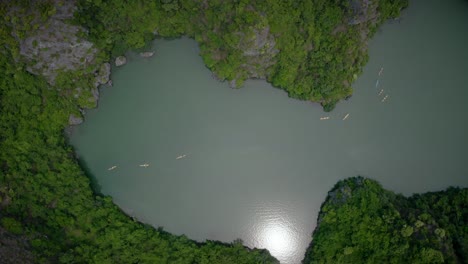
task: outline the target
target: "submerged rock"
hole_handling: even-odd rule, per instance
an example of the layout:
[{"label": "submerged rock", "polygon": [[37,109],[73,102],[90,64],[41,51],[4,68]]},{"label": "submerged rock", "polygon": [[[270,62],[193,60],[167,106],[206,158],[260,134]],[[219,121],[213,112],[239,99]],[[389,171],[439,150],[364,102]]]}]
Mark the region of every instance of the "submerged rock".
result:
[{"label": "submerged rock", "polygon": [[115,65],[117,66],[121,66],[126,64],[127,60],[125,56],[120,56],[116,58],[115,61]]},{"label": "submerged rock", "polygon": [[146,51],[148,52],[144,52],[140,53],[140,56],[144,58],[148,58],[153,56],[155,52],[153,51]]}]

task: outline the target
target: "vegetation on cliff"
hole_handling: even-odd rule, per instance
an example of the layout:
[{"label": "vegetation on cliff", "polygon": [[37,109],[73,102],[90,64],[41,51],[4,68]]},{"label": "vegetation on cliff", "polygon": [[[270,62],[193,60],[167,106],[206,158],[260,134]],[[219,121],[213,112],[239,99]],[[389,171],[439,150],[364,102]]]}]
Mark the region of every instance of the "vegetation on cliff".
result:
[{"label": "vegetation on cliff", "polygon": [[401,9],[407,5],[407,0],[310,0],[306,1],[246,0],[229,1],[223,0],[198,1],[188,0],[169,0],[113,1],[88,0],[80,2],[77,21],[89,29],[89,37],[101,48],[114,56],[119,55],[130,48],[143,48],[147,42],[156,36],[167,37],[175,37],[187,34],[199,42],[204,61],[219,79],[230,81],[231,86],[238,87],[248,78],[265,78],[275,86],[285,90],[293,98],[321,103],[326,111],[332,110],[337,101],[352,95],[351,84],[360,73],[367,59],[367,40],[381,23],[389,18],[398,16]]},{"label": "vegetation on cliff", "polygon": [[[0,16],[4,19],[0,26],[0,211],[0,224],[9,232],[0,232],[0,235],[10,234],[22,235],[21,241],[29,241],[37,263],[277,263],[266,250],[251,250],[244,247],[241,243],[223,244],[215,242],[198,243],[183,236],[176,236],[140,223],[127,216],[113,204],[110,197],[96,196],[91,190],[89,180],[77,163],[72,150],[66,143],[63,132],[68,123],[68,116],[76,111],[81,99],[64,92],[64,87],[52,87],[43,77],[33,75],[26,70],[28,65],[21,58],[19,52],[19,38],[11,33],[14,28],[13,22],[23,24],[25,17],[6,15],[13,8],[30,8],[20,5],[22,1],[14,2],[0,2]],[[11,246],[19,252],[25,251],[22,242]],[[73,80],[64,77],[57,82],[73,85]],[[1,238],[8,242],[6,237]]]},{"label": "vegetation on cliff", "polygon": [[378,183],[372,180],[356,177],[339,182],[329,193],[327,199],[321,208],[317,226],[303,263],[466,263],[468,259],[468,189],[450,188],[443,192],[433,192],[414,195],[408,198],[383,189]]},{"label": "vegetation on cliff", "polygon": [[[171,37],[188,34],[199,41],[205,62],[221,79],[235,80],[238,86],[247,77],[263,77],[286,90],[294,97],[322,102],[326,107],[351,92],[346,85],[326,92],[320,87],[331,82],[340,82],[358,72],[365,59],[353,56],[365,50],[351,52],[349,60],[338,55],[353,45],[353,32],[362,32],[353,25],[365,26],[371,33],[382,19],[397,15],[404,1],[380,1],[376,9],[380,14],[374,22],[358,11],[352,13],[344,1],[281,2],[277,1],[160,1],[81,1],[78,21],[88,26],[90,36],[104,52],[94,54],[94,67],[72,71],[58,71],[54,86],[45,78],[30,68],[37,62],[21,53],[21,42],[57,12],[56,6],[65,1],[18,1],[0,1],[0,100],[0,242],[12,245],[7,251],[24,262],[31,261],[30,248],[37,263],[277,263],[266,250],[248,249],[238,242],[224,244],[215,242],[197,243],[183,236],[176,236],[137,222],[127,216],[113,204],[111,198],[92,193],[89,180],[77,163],[72,150],[67,144],[63,132],[71,114],[80,115],[77,108],[91,106],[89,90],[82,96],[73,96],[77,86],[92,88],[95,69],[109,56],[121,54],[129,48],[142,48],[154,35],[154,29],[160,36]],[[305,262],[405,262],[405,253],[410,261],[467,261],[467,190],[450,189],[445,193],[432,193],[405,198],[383,190],[375,182],[359,178],[338,184],[322,207],[319,224]],[[351,71],[331,69],[354,65]],[[6,256],[0,249],[0,257]]]}]

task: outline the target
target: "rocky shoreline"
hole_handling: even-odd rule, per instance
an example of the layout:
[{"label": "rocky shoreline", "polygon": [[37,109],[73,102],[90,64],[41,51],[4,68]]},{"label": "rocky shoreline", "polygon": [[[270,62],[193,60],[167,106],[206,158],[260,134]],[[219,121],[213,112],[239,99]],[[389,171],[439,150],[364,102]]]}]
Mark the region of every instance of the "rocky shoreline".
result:
[{"label": "rocky shoreline", "polygon": [[[94,44],[85,38],[87,30],[80,26],[69,23],[77,9],[76,5],[76,1],[66,1],[54,0],[55,12],[45,21],[37,18],[33,21],[37,26],[37,30],[29,32],[24,38],[16,36],[20,44],[20,57],[27,65],[26,70],[33,74],[43,76],[48,83],[56,89],[61,90],[64,88],[57,84],[57,79],[63,73],[72,73],[76,72],[86,76],[79,76],[77,77],[89,78],[92,85],[75,85],[70,92],[75,100],[85,99],[86,105],[79,107],[76,112],[69,115],[68,124],[72,126],[83,123],[85,110],[96,107],[99,99],[99,90],[103,85],[112,86],[111,73],[111,63],[107,61],[102,62],[98,57],[100,51]],[[127,62],[126,56],[119,56],[114,59],[114,66],[119,67],[125,65]],[[155,53],[154,51],[147,51],[139,53],[142,58],[151,58]],[[30,15],[39,16],[33,10]]]}]

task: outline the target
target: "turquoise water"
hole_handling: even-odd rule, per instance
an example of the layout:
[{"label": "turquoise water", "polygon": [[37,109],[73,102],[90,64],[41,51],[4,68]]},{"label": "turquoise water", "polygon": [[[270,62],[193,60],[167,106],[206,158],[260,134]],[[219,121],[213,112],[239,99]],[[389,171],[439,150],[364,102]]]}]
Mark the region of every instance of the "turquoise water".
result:
[{"label": "turquoise water", "polygon": [[[129,54],[129,64],[113,70],[114,87],[102,89],[99,108],[88,112],[84,123],[76,128],[70,139],[81,159],[96,179],[103,193],[111,195],[120,207],[140,220],[176,234],[183,234],[200,241],[207,239],[229,242],[241,237],[247,246],[266,248],[283,263],[299,263],[311,238],[320,206],[330,188],[340,179],[360,174],[377,180],[386,188],[408,195],[417,192],[441,190],[451,185],[468,187],[468,103],[468,3],[464,1],[414,0],[402,16],[401,23],[385,24],[370,43],[370,60],[362,76],[354,83],[355,94],[349,101],[341,102],[332,113],[324,113],[319,105],[290,99],[285,93],[260,80],[248,81],[243,89],[235,90],[213,79],[198,55],[197,43],[187,38],[169,41],[159,40],[153,44],[157,54],[148,60]],[[329,120],[319,120],[327,115]]]}]

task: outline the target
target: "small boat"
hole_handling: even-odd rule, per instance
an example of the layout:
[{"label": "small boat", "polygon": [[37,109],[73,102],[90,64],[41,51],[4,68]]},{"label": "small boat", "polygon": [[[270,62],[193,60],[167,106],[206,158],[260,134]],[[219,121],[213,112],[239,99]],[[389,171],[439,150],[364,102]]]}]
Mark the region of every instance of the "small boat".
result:
[{"label": "small boat", "polygon": [[384,89],[381,89],[378,95],[379,95],[379,96],[383,93]]},{"label": "small boat", "polygon": [[326,116],[328,117],[321,117],[320,120],[327,120],[331,117]]},{"label": "small boat", "polygon": [[346,120],[349,116],[351,114],[347,113],[342,120],[344,120],[342,121]]},{"label": "small boat", "polygon": [[383,74],[384,67],[381,67],[381,68],[378,75],[381,76],[382,72]]},{"label": "small boat", "polygon": [[146,164],[141,164],[138,166],[142,167],[146,167],[151,166],[149,164],[145,163]]},{"label": "small boat", "polygon": [[185,153],[184,155],[181,155],[175,158],[178,159],[176,160],[184,158],[185,157],[186,157]]},{"label": "small boat", "polygon": [[375,86],[377,88],[379,84],[379,80],[377,80]]},{"label": "small boat", "polygon": [[381,102],[385,102],[388,97],[388,95],[385,95],[385,96],[382,100]]},{"label": "small boat", "polygon": [[108,171],[109,171],[113,170],[117,168],[117,166],[113,166],[109,168],[108,167]]}]

